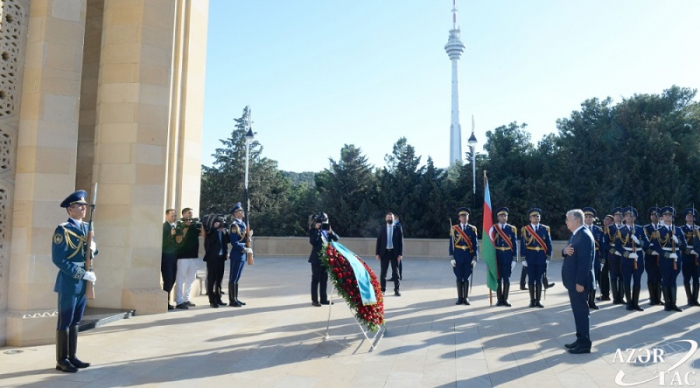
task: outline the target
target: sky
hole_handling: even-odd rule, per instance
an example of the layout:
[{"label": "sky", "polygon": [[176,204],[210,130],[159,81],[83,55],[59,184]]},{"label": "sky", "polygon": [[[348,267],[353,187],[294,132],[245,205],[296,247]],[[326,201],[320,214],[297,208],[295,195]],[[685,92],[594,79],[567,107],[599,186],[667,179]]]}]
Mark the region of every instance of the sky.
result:
[{"label": "sky", "polygon": [[[451,63],[444,49],[452,24],[452,0],[210,0],[209,10],[202,164],[212,166],[214,150],[221,146],[220,139],[228,138],[245,106],[251,106],[255,138],[263,145],[263,156],[277,161],[280,170],[317,172],[329,167],[329,159],[338,160],[344,143],[359,146],[370,163],[378,168],[385,167],[384,159],[398,139],[405,136],[424,163],[430,155],[437,167],[448,167],[451,105]],[[512,122],[527,123],[534,144],[549,133],[557,133],[556,120],[569,117],[586,99],[611,97],[615,103],[636,94],[659,93],[673,85],[700,89],[700,0],[578,0],[556,1],[457,0],[457,20],[465,50],[459,62],[460,118],[462,129],[462,152],[466,152],[473,114],[478,152],[482,152],[487,132]]]}]

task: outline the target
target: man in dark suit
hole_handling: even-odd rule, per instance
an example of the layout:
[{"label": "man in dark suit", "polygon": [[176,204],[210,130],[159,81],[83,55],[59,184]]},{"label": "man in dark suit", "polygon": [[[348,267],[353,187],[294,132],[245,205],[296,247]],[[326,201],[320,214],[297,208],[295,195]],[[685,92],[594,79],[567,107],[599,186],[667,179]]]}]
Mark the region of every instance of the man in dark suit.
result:
[{"label": "man in dark suit", "polygon": [[566,225],[573,234],[568,244],[563,250],[564,262],[562,268],[562,280],[565,287],[568,291],[571,306],[575,321],[577,341],[564,345],[573,354],[590,353],[591,346],[590,331],[590,318],[588,304],[589,290],[595,290],[593,262],[594,264],[595,247],[594,238],[590,230],[584,227],[584,212],[578,208],[567,212],[566,217]]},{"label": "man in dark suit", "polygon": [[219,308],[220,305],[226,305],[221,299],[221,285],[225,268],[225,262],[228,258],[228,245],[230,238],[228,230],[225,224],[223,216],[217,216],[217,219],[213,222],[213,226],[206,235],[204,242],[205,250],[204,261],[206,262],[207,270],[206,290],[211,308]]},{"label": "man in dark suit", "polygon": [[175,241],[176,225],[176,214],[175,209],[166,209],[166,220],[163,224],[163,232],[161,264],[161,272],[163,280],[163,290],[168,293],[168,310],[174,309],[174,306],[170,304],[171,294],[176,281],[177,269],[177,245]]},{"label": "man in dark suit", "polygon": [[385,216],[386,226],[379,228],[375,252],[377,260],[381,262],[381,267],[380,280],[382,293],[386,291],[386,280],[388,268],[390,263],[392,269],[394,285],[394,295],[401,296],[399,289],[400,285],[400,281],[398,275],[398,263],[401,261],[403,252],[403,243],[402,228],[394,224],[394,220],[393,213],[389,212]]}]

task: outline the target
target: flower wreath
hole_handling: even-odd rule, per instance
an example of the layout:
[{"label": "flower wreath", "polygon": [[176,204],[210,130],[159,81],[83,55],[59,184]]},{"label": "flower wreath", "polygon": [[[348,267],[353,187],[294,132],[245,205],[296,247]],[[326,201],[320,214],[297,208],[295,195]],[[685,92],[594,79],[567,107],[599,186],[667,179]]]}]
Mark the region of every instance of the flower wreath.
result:
[{"label": "flower wreath", "polygon": [[337,292],[348,304],[353,311],[358,321],[373,332],[377,331],[384,322],[384,311],[383,298],[380,285],[376,276],[370,268],[359,256],[355,256],[367,271],[370,277],[370,281],[376,296],[376,303],[364,305],[361,298],[357,280],[351,266],[348,262],[331,244],[326,244],[322,250],[321,261],[325,265]]}]

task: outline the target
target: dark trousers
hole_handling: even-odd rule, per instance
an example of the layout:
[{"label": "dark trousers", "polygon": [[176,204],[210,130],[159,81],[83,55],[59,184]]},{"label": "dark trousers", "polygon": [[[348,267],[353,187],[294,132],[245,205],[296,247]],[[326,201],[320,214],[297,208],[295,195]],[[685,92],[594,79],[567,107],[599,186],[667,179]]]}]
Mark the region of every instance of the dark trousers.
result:
[{"label": "dark trousers", "polygon": [[696,264],[697,259],[693,256],[684,256],[683,259],[682,269],[683,281],[684,285],[688,285],[692,283],[694,289],[698,289],[699,276],[698,267]]},{"label": "dark trousers", "polygon": [[611,255],[615,257],[609,259],[610,265],[609,272],[610,270],[610,281],[614,283],[615,282],[620,282],[622,279],[621,264],[621,260],[625,259],[618,255]]},{"label": "dark trousers", "polygon": [[541,265],[528,263],[528,284],[531,290],[535,284],[542,284],[542,278],[545,272],[547,267],[546,263]]},{"label": "dark trousers", "polygon": [[86,297],[84,293],[79,295],[67,294],[58,293],[58,313],[57,330],[66,330],[71,326],[77,326],[82,319],[85,307],[86,307]]},{"label": "dark trousers", "polygon": [[[644,261],[643,254],[640,252],[638,252],[639,258],[635,260],[628,258],[622,258],[621,268],[622,270],[623,283],[625,287],[625,290],[631,290],[632,288],[641,287],[641,276],[644,271]],[[636,260],[637,265],[637,269],[633,268]]]},{"label": "dark trousers", "polygon": [[236,260],[232,259],[230,261],[230,265],[229,284],[235,284],[239,283],[240,278],[242,274],[246,261],[242,261],[236,257]]},{"label": "dark trousers", "polygon": [[661,283],[661,271],[659,265],[659,256],[655,255],[648,255],[645,259],[645,267],[647,274],[647,279],[648,283]]},{"label": "dark trousers", "polygon": [[660,268],[662,275],[662,286],[665,288],[677,289],[677,277],[680,271],[683,262],[676,262],[676,269],[673,268],[674,264],[674,259],[668,259],[662,257],[660,260]]},{"label": "dark trousers", "polygon": [[319,290],[320,292],[320,302],[324,302],[328,301],[327,292],[327,288],[328,274],[325,266],[323,266],[319,263],[311,263],[312,274],[311,285],[311,294],[312,302],[319,302]]},{"label": "dark trousers", "polygon": [[588,303],[588,297],[589,293],[587,291],[581,292],[577,292],[574,285],[574,288],[568,290],[569,297],[571,306],[575,321],[576,335],[579,346],[586,348],[591,348],[590,329],[590,319]]},{"label": "dark trousers", "polygon": [[225,267],[225,256],[219,256],[216,258],[209,259],[206,263],[207,268],[206,291],[210,303],[216,303],[221,300],[221,284]]},{"label": "dark trousers", "polygon": [[163,280],[163,290],[170,294],[176,281],[177,269],[177,259],[175,254],[162,254],[161,267],[161,272]]},{"label": "dark trousers", "polygon": [[394,290],[399,291],[400,281],[397,275],[398,273],[398,258],[394,251],[395,250],[386,250],[384,254],[381,258],[381,266],[380,279],[381,289],[383,292],[386,291],[386,279],[389,266],[390,264],[392,270],[394,285]]},{"label": "dark trousers", "polygon": [[601,296],[605,297],[609,297],[610,293],[610,268],[609,264],[610,260],[605,260],[601,268],[599,279],[601,294]]}]

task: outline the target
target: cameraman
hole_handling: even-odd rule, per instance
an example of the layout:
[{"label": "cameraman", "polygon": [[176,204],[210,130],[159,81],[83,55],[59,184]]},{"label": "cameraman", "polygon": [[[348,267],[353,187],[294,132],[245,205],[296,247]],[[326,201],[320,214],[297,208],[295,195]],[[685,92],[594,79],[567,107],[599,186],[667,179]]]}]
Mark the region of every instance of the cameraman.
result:
[{"label": "cameraman", "polygon": [[175,283],[177,274],[177,249],[178,247],[175,241],[176,225],[176,213],[175,209],[166,209],[166,220],[163,224],[163,233],[161,265],[161,272],[163,280],[163,290],[168,293],[168,310],[174,309],[174,306],[170,305],[170,299],[173,287]]},{"label": "cameraman", "polygon": [[206,262],[207,270],[206,291],[208,296],[210,307],[217,308],[221,305],[225,305],[221,299],[221,287],[225,266],[225,262],[228,258],[228,244],[229,240],[228,227],[223,216],[211,215],[213,222],[211,228],[206,232],[206,236],[204,241],[205,249],[204,261]]},{"label": "cameraman", "polygon": [[[311,263],[312,274],[311,287],[311,291],[312,305],[318,307],[330,304],[327,295],[327,284],[328,276],[326,268],[322,263],[320,259],[322,255],[323,246],[330,241],[338,241],[338,237],[332,230],[327,216],[324,212],[310,217],[309,234],[309,239],[312,249],[308,262]],[[320,290],[320,304],[318,298],[319,288]]]},{"label": "cameraman", "polygon": [[199,236],[206,237],[201,223],[192,217],[193,213],[191,208],[184,208],[182,211],[182,219],[178,221],[176,228],[176,235],[175,240],[178,245],[177,252],[176,300],[176,308],[181,309],[187,309],[196,305],[189,301],[192,285],[195,279],[197,270],[197,262],[199,247]]}]

